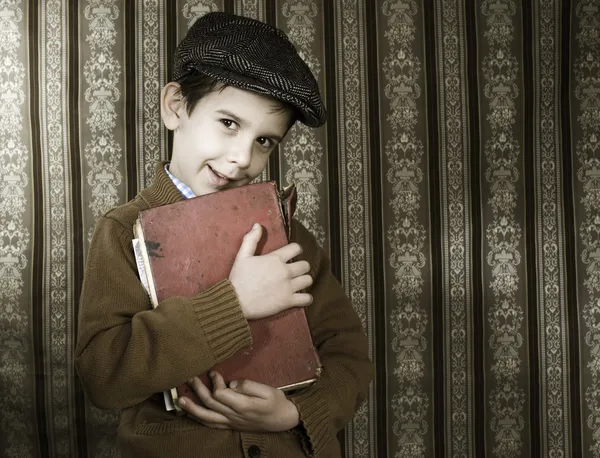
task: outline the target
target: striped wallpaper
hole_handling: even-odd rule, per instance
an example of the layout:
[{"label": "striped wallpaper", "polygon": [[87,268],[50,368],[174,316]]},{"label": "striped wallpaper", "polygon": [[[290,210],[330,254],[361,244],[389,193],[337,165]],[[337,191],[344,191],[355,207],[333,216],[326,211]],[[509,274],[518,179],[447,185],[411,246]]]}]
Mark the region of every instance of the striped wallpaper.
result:
[{"label": "striped wallpaper", "polygon": [[172,51],[195,19],[209,11],[235,12],[274,24],[286,31],[317,78],[329,112],[329,123],[317,130],[295,125],[260,178],[296,183],[300,192],[298,216],[331,256],[332,265],[363,322],[377,371],[367,399],[340,437],[346,458],[473,457],[600,457],[600,0],[78,0],[0,0],[0,457],[119,457],[114,436],[119,412],[98,410],[84,397],[73,364],[78,302],[86,253],[96,218],[112,207],[127,201],[152,182],[155,163],[168,157],[170,138],[159,118],[159,91],[170,78]]}]

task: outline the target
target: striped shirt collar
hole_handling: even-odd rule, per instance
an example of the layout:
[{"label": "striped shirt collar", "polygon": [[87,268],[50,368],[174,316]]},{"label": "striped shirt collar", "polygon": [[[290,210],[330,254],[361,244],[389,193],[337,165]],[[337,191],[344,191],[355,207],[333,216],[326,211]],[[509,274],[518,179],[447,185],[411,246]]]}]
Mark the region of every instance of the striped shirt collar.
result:
[{"label": "striped shirt collar", "polygon": [[165,167],[165,170],[169,177],[173,183],[181,193],[185,199],[196,197],[194,193],[191,188],[176,177],[170,172],[168,168],[168,163]]}]

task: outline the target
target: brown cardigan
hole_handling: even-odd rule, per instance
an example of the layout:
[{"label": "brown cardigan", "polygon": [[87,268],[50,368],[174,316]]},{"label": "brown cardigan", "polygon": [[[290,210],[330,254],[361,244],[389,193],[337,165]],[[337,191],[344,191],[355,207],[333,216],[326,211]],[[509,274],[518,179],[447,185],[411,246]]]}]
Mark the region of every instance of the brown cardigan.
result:
[{"label": "brown cardigan", "polygon": [[337,457],[341,455],[335,434],[350,421],[366,394],[373,370],[368,354],[368,345],[361,323],[339,283],[332,274],[327,257],[310,233],[299,223],[295,222],[291,238],[304,248],[301,257],[309,262],[314,283],[310,290],[315,300],[307,309],[309,325],[324,368],[322,376],[314,386],[288,396],[299,408],[301,423],[295,430],[278,433],[248,433],[208,428],[188,418],[165,411],[161,396],[153,395],[178,385],[191,377],[202,373],[242,348],[251,344],[251,336],[232,284],[226,280],[193,298],[174,297],[164,301],[154,311],[139,280],[132,250],[132,228],[139,210],[182,200],[182,196],[166,174],[162,163],[158,168],[154,184],[140,193],[134,200],[115,209],[99,219],[88,254],[80,304],[76,365],[85,390],[93,404],[103,409],[122,409],[118,437],[123,457],[254,457],[291,458],[312,455],[319,457]]}]

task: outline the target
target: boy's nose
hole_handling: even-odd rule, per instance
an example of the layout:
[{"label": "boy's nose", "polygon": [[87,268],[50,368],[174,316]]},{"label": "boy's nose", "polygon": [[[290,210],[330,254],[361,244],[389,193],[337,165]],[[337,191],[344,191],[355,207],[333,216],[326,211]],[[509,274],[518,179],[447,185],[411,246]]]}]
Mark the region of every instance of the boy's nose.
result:
[{"label": "boy's nose", "polygon": [[252,159],[252,154],[253,144],[247,144],[247,142],[239,142],[232,146],[229,152],[228,156],[229,161],[236,163],[238,167],[244,169],[250,166]]}]

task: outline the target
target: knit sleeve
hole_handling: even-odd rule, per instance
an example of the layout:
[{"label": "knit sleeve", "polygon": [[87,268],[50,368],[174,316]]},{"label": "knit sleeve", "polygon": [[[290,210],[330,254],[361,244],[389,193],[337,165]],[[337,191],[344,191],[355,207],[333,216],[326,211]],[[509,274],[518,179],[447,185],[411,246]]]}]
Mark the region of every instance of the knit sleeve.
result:
[{"label": "knit sleeve", "polygon": [[323,366],[322,375],[314,385],[288,397],[299,409],[301,424],[300,429],[307,454],[316,457],[324,456],[332,440],[336,440],[336,434],[350,422],[367,394],[369,384],[373,376],[373,366],[368,356],[368,345],[365,333],[359,318],[351,305],[340,284],[331,272],[329,260],[306,229],[297,224],[296,229],[296,239],[304,248],[303,257],[311,263],[311,271],[314,281],[310,291],[313,295],[313,302],[307,309],[307,315],[311,332]]},{"label": "knit sleeve", "polygon": [[195,375],[202,374],[217,363],[226,359],[242,348],[251,345],[250,329],[241,309],[235,290],[229,281],[225,280],[193,298],[173,297],[162,302],[154,311],[139,279],[132,249],[132,229],[108,217],[103,217],[98,222],[89,250],[79,307],[76,365],[81,382],[92,403],[101,408],[117,409],[134,405],[157,393],[179,385]]}]

